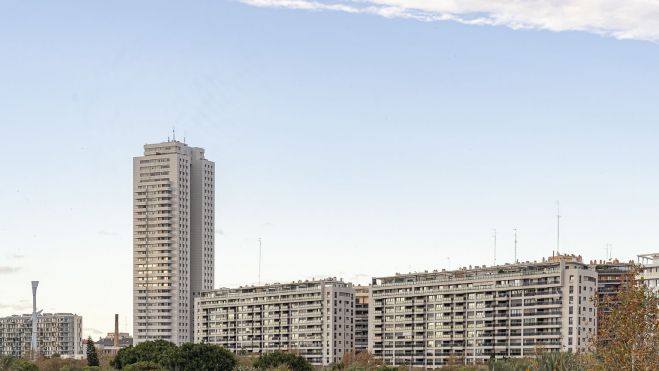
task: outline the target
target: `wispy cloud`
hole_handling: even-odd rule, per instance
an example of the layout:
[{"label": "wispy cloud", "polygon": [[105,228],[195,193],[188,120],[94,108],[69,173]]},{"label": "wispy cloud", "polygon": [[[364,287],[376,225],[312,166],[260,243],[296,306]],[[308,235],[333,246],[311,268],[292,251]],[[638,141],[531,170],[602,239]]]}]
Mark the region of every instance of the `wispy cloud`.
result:
[{"label": "wispy cloud", "polygon": [[25,300],[20,300],[18,304],[11,304],[13,303],[6,304],[0,303],[0,309],[9,309],[13,311],[22,311],[30,309],[30,307],[29,303]]},{"label": "wispy cloud", "polygon": [[538,0],[466,0],[462,1],[450,0],[285,0],[238,0],[242,3],[259,7],[283,8],[313,11],[336,11],[354,13],[373,14],[389,18],[403,18],[429,22],[438,21],[453,21],[473,25],[505,26],[514,29],[531,29],[555,31],[581,31],[623,39],[632,39],[659,42],[659,2],[644,0]]},{"label": "wispy cloud", "polygon": [[0,266],[0,274],[10,274],[18,272],[21,268],[20,267],[4,266]]},{"label": "wispy cloud", "polygon": [[120,235],[116,232],[103,230],[99,230],[98,232],[97,230],[97,234],[103,236],[116,236]]}]

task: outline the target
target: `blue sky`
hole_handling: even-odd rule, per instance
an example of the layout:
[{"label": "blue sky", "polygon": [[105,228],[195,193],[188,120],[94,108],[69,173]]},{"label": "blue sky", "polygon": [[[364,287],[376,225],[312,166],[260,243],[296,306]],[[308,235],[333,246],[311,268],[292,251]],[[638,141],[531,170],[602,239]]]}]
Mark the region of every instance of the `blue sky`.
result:
[{"label": "blue sky", "polygon": [[366,284],[373,275],[449,267],[492,263],[492,229],[498,229],[498,263],[513,260],[513,227],[519,230],[519,258],[532,261],[551,254],[555,246],[555,200],[562,200],[562,251],[584,254],[585,259],[604,259],[606,243],[613,244],[613,255],[625,259],[658,249],[659,194],[658,185],[659,50],[650,24],[639,21],[640,31],[627,25],[618,33],[574,31],[577,27],[530,21],[525,29],[393,17],[338,11],[289,9],[291,4],[219,1],[188,3],[138,2],[62,2],[38,5],[15,1],[0,4],[0,124],[4,138],[0,160],[0,315],[30,311],[30,279],[40,279],[39,306],[49,311],[82,313],[86,333],[95,337],[112,329],[112,315],[119,312],[131,332],[131,158],[141,153],[143,143],[166,140],[172,126],[189,144],[204,147],[217,168],[217,286],[234,286],[257,281],[257,238],[264,238],[263,279],[270,282],[332,275]]}]

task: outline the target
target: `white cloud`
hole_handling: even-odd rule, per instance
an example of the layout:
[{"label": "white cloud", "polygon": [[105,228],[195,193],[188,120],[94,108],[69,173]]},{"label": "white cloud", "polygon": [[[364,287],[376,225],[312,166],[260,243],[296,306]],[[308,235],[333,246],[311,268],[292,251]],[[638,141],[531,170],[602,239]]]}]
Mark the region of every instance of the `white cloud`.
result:
[{"label": "white cloud", "polygon": [[655,0],[464,0],[319,0],[238,0],[251,6],[282,8],[316,11],[339,11],[343,12],[373,14],[389,18],[404,18],[430,22],[435,21],[450,20],[466,24],[500,26],[505,26],[514,29],[532,29],[556,31],[583,31],[623,39],[632,39],[659,42],[659,1]]}]

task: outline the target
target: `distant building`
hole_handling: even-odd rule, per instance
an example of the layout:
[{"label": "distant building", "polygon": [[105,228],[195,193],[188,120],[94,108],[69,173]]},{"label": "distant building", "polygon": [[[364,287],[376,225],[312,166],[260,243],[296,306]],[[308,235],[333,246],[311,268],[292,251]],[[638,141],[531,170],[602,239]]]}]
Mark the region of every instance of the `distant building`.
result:
[{"label": "distant building", "polygon": [[192,342],[193,312],[193,297],[197,292],[214,288],[214,178],[214,163],[205,158],[204,149],[189,146],[176,140],[161,143],[144,145],[144,155],[133,158],[133,334],[136,345],[145,341],[162,339],[178,344]]},{"label": "distant building", "polygon": [[[37,326],[38,330],[37,341],[39,355],[49,357],[56,353],[65,358],[74,358],[82,353],[82,317],[71,313],[46,313],[38,315]],[[31,313],[0,318],[0,356],[28,357],[31,349],[32,319]]]},{"label": "distant building", "polygon": [[370,290],[369,286],[355,286],[355,313],[354,317],[355,329],[355,352],[363,352],[368,351],[368,311]]},{"label": "distant building", "polygon": [[582,262],[581,257],[561,255],[538,262],[529,262],[486,267],[463,268],[458,270],[399,274],[394,276],[373,278],[369,306],[369,352],[389,365],[410,365],[433,368],[445,365],[452,359],[461,363],[483,363],[492,357],[501,358],[533,355],[539,347],[547,351],[582,351],[586,349],[589,339],[596,331],[597,318],[593,299],[597,289],[597,271]]},{"label": "distant building", "polygon": [[95,346],[100,353],[111,355],[115,355],[120,349],[128,347],[133,345],[133,338],[127,333],[119,333],[118,343],[114,342],[115,335],[113,332],[109,332],[106,337],[101,338],[95,342]]},{"label": "distant building", "polygon": [[642,270],[640,276],[648,287],[655,292],[659,292],[659,253],[653,253],[649,254],[638,255],[638,262],[641,266]]},{"label": "distant building", "polygon": [[[603,261],[592,261],[589,265],[595,269],[598,275],[597,290],[597,296],[600,303],[608,302],[612,304],[617,303],[617,297],[623,284],[634,279],[633,272],[633,262],[624,263],[615,259]],[[598,308],[598,318],[602,318],[602,316],[606,311],[610,311],[609,306],[600,305]]]},{"label": "distant building", "polygon": [[315,365],[327,365],[340,362],[344,354],[354,352],[355,317],[355,291],[351,283],[330,278],[321,280],[243,287],[232,289],[225,288],[202,292],[200,297],[195,298],[195,342],[207,343],[220,345],[236,353],[243,352],[258,354],[281,350],[293,350]]},{"label": "distant building", "polygon": [[[94,343],[95,347],[99,353],[112,356],[117,354],[120,349],[133,345],[133,338],[127,333],[119,332],[119,314],[115,314],[114,319],[114,332],[109,332],[106,337],[100,339]],[[86,347],[85,352],[86,354]]]}]

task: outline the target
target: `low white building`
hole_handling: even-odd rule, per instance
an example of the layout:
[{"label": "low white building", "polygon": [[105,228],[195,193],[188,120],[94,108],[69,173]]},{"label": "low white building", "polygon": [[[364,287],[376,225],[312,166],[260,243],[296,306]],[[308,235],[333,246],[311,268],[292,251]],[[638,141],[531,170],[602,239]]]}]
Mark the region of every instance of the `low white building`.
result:
[{"label": "low white building", "polygon": [[[38,355],[49,357],[56,353],[65,358],[73,358],[83,353],[82,344],[82,317],[71,313],[46,313],[38,315],[37,334],[37,343]],[[32,314],[16,315],[0,318],[0,356],[26,357],[30,355],[32,327]]]}]

